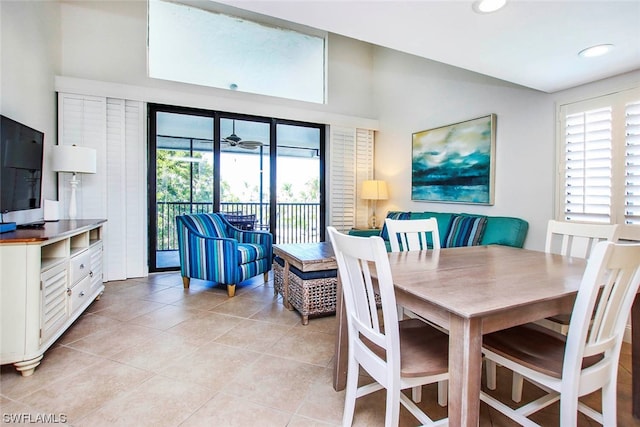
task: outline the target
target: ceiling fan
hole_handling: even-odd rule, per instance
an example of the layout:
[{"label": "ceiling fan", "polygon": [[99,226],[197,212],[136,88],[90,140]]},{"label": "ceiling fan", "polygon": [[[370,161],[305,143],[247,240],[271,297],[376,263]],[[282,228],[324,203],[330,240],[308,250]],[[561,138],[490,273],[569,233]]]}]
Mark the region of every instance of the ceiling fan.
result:
[{"label": "ceiling fan", "polygon": [[249,150],[254,150],[259,147],[265,145],[259,141],[251,141],[243,140],[235,134],[235,120],[233,120],[232,125],[233,126],[232,130],[232,134],[225,138],[222,138],[221,142],[227,144],[232,147],[237,147]]}]

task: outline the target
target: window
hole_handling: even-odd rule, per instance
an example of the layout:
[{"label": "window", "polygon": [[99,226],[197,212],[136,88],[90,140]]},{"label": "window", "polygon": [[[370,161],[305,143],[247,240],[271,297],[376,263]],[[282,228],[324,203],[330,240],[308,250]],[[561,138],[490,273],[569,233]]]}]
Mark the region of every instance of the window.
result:
[{"label": "window", "polygon": [[562,220],[633,225],[640,225],[640,87],[590,100],[560,106],[560,132],[561,140],[559,156],[558,207],[557,217]]},{"label": "window", "polygon": [[239,17],[161,0],[150,0],[148,12],[148,68],[150,77],[155,78],[318,103],[325,103],[325,48],[326,34],[303,33],[289,29],[270,26]]}]

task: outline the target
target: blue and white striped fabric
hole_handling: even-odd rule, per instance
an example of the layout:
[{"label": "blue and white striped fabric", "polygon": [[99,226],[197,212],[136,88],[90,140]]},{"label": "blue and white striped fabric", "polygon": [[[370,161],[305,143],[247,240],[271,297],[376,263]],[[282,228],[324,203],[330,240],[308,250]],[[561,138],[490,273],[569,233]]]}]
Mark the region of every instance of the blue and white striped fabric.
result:
[{"label": "blue and white striped fabric", "polygon": [[235,228],[220,214],[212,213],[210,214],[188,214],[177,216],[176,221],[181,270],[182,276],[216,282],[228,285],[236,284],[256,275],[270,271],[272,263],[272,234],[262,231],[243,231]]},{"label": "blue and white striped fabric", "polygon": [[487,218],[483,216],[459,215],[453,215],[449,224],[448,230],[443,247],[448,248],[454,247],[473,246],[479,245],[483,235],[486,226]]}]

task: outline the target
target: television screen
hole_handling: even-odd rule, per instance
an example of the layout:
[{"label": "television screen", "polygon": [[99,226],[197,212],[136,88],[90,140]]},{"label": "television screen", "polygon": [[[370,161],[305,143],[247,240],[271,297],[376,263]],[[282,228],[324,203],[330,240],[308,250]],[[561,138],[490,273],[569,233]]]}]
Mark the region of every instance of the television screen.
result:
[{"label": "television screen", "polygon": [[38,131],[4,116],[0,116],[0,213],[30,209],[40,208],[41,203],[43,146],[44,134]]}]

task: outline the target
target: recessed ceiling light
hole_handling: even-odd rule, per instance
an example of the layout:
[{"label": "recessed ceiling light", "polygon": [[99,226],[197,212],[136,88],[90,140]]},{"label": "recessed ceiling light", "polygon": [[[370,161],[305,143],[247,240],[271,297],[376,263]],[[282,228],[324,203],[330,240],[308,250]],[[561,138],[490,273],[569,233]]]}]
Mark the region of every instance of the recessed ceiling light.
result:
[{"label": "recessed ceiling light", "polygon": [[584,57],[595,57],[600,56],[606,54],[613,48],[613,44],[601,44],[586,48],[579,52],[578,55]]},{"label": "recessed ceiling light", "polygon": [[507,0],[478,0],[473,3],[473,9],[478,13],[489,13],[494,12],[500,9],[506,5]]}]

